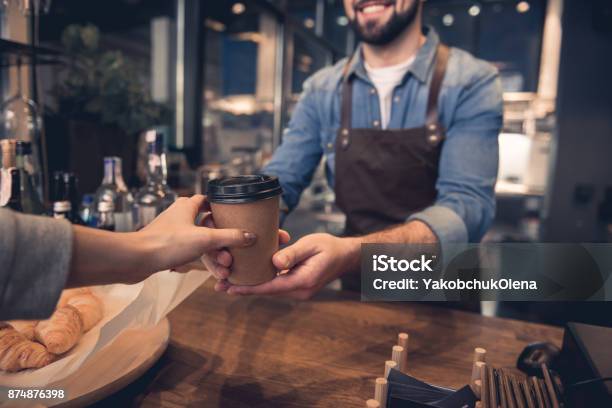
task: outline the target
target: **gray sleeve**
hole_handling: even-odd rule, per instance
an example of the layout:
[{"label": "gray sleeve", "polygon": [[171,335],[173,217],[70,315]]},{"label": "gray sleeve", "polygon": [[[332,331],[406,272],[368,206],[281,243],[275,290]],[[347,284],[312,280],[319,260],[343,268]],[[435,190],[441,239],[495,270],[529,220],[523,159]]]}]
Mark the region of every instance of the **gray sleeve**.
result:
[{"label": "gray sleeve", "polygon": [[4,209],[0,209],[0,320],[21,319],[39,319],[48,317],[53,311],[66,282],[70,267],[72,251],[72,226],[68,221],[20,214]]}]

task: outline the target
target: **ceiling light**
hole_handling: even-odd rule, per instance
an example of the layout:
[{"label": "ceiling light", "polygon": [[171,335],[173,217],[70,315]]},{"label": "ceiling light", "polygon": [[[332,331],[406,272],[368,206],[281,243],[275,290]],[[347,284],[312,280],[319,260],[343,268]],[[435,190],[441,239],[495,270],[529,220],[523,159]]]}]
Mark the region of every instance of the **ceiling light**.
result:
[{"label": "ceiling light", "polygon": [[517,12],[521,13],[525,13],[529,11],[530,9],[530,4],[526,1],[521,1],[516,5]]},{"label": "ceiling light", "polygon": [[246,6],[242,3],[238,2],[238,3],[233,4],[232,9],[232,13],[238,15],[244,13],[246,9]]},{"label": "ceiling light", "polygon": [[452,26],[454,23],[454,16],[451,14],[445,14],[442,19],[443,24],[448,27],[448,26]]},{"label": "ceiling light", "polygon": [[347,26],[349,22],[348,18],[345,16],[339,16],[336,21],[338,25],[343,26]]},{"label": "ceiling light", "polygon": [[480,6],[476,5],[472,5],[468,10],[469,15],[473,17],[475,17],[479,15],[481,11],[481,10]]},{"label": "ceiling light", "polygon": [[306,18],[303,23],[306,28],[311,29],[315,27],[315,23],[314,19],[310,18]]}]

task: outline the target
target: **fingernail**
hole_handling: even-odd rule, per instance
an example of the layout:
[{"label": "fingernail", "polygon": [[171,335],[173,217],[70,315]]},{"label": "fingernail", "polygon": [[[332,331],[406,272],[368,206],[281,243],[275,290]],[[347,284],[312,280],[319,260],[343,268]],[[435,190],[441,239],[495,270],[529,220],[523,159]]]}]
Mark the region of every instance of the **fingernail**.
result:
[{"label": "fingernail", "polygon": [[245,240],[245,244],[246,246],[250,245],[254,243],[257,237],[255,236],[257,235],[251,232],[246,232],[246,230],[243,234]]},{"label": "fingernail", "polygon": [[281,256],[281,263],[285,269],[290,267],[290,262],[288,257],[286,256]]}]

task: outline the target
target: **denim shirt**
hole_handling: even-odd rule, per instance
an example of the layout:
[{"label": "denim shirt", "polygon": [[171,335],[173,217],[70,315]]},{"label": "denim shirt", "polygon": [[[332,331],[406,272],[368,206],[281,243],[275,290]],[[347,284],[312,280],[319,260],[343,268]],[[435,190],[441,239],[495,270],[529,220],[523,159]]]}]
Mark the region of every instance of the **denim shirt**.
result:
[{"label": "denim shirt", "polygon": [[[439,165],[439,177],[436,184],[437,198],[432,206],[410,216],[409,220],[420,220],[429,226],[443,246],[447,243],[477,242],[482,238],[494,218],[495,208],[494,190],[498,166],[498,137],[502,124],[502,92],[497,70],[491,65],[458,48],[451,48],[449,61],[438,104],[441,122],[446,128],[446,140],[443,145]],[[263,172],[278,176],[284,192],[283,199],[290,210],[298,204],[301,193],[310,183],[320,160],[324,157],[328,184],[333,188],[335,168],[335,140],[340,123],[341,85],[346,58],[333,66],[322,69],[307,80],[282,141]],[[404,129],[424,126],[427,100],[439,37],[433,28],[425,27],[426,42],[418,52],[415,60],[400,84],[393,90],[393,104],[388,129]],[[350,63],[349,74],[354,75],[352,127],[357,128],[380,128],[381,119],[379,101],[376,91],[365,70],[362,54],[358,48]]]}]

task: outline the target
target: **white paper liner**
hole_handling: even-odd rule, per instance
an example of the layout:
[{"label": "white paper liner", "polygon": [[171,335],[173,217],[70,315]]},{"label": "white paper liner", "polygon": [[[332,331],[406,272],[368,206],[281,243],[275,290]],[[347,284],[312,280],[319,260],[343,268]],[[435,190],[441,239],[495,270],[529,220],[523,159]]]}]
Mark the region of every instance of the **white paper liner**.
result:
[{"label": "white paper liner", "polygon": [[167,271],[156,273],[143,282],[133,285],[107,285],[93,288],[94,292],[101,298],[104,304],[104,318],[82,337],[75,347],[52,364],[36,370],[26,370],[15,373],[0,373],[0,395],[6,395],[6,391],[11,388],[22,388],[43,387],[60,381],[75,372],[95,353],[113,342],[116,337],[125,330],[143,328],[157,325],[165,316],[209,278],[210,272],[195,270],[184,274]]}]

